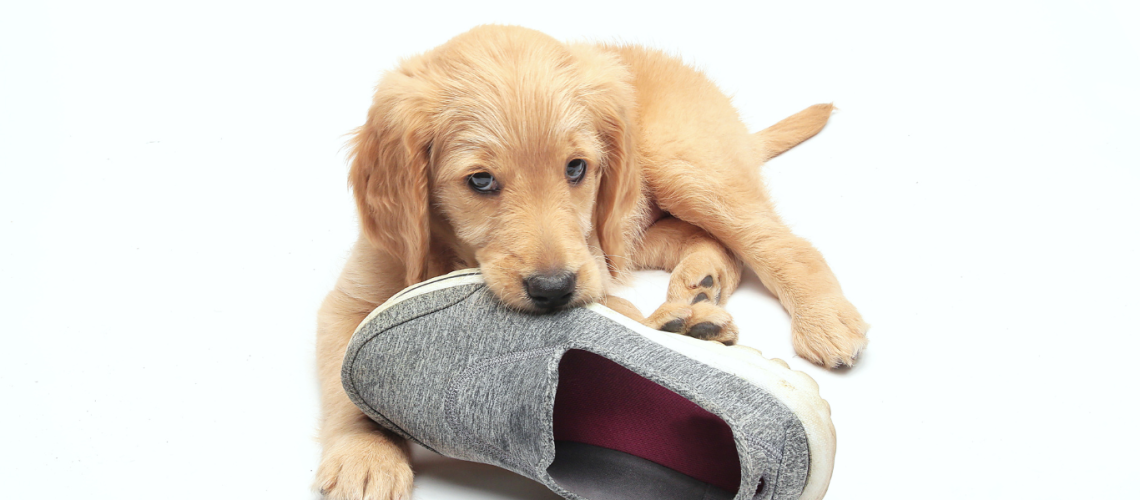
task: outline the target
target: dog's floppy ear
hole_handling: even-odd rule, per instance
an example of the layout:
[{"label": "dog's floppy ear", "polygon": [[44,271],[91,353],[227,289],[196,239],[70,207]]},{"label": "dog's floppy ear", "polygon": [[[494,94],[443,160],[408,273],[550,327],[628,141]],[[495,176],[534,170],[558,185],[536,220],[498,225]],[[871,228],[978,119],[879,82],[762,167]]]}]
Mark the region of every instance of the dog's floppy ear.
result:
[{"label": "dog's floppy ear", "polygon": [[365,124],[356,131],[351,143],[350,184],[353,190],[363,233],[371,244],[405,263],[405,284],[410,285],[426,279],[430,241],[429,218],[429,161],[431,136],[426,106],[428,92],[426,83],[405,71],[386,74],[378,86]]},{"label": "dog's floppy ear", "polygon": [[632,126],[635,110],[635,96],[629,72],[616,56],[588,45],[575,45],[570,47],[580,63],[579,71],[588,82],[579,97],[591,111],[605,148],[594,218],[595,230],[612,275],[618,275],[628,269],[632,242],[641,226],[641,220],[644,216],[640,168],[635,155]]}]

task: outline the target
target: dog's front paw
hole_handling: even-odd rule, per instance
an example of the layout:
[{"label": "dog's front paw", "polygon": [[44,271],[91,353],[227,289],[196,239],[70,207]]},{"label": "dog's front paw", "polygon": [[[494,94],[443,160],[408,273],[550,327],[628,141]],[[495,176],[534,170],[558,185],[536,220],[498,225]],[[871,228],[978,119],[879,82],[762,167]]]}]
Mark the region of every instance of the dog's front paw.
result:
[{"label": "dog's front paw", "polygon": [[794,348],[798,355],[814,363],[830,368],[836,368],[840,366],[852,366],[861,350],[865,348],[868,341],[865,335],[869,325],[865,323],[857,310],[840,294],[826,296],[809,304],[796,307],[792,323]]},{"label": "dog's front paw", "polygon": [[314,486],[327,500],[410,500],[413,481],[413,474],[405,449],[385,436],[377,433],[358,433],[342,436],[325,448]]},{"label": "dog's front paw", "polygon": [[729,313],[722,308],[708,301],[703,301],[692,304],[680,302],[668,302],[659,307],[645,322],[648,326],[659,330],[687,335],[699,339],[717,341],[727,345],[733,345],[738,340],[738,330]]}]

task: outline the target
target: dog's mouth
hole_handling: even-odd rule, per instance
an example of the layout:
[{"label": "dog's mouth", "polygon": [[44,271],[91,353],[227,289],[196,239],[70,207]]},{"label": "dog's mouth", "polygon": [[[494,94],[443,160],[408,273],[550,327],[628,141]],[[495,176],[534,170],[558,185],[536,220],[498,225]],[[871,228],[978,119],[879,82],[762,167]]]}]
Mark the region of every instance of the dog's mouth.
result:
[{"label": "dog's mouth", "polygon": [[520,311],[542,314],[581,306],[597,300],[576,272],[560,270],[559,271],[537,272],[521,276],[503,277],[490,275],[484,271],[484,277],[488,286],[495,295],[507,306]]},{"label": "dog's mouth", "polygon": [[586,256],[573,256],[562,259],[546,258],[544,262],[530,262],[521,258],[520,253],[485,247],[475,254],[488,288],[506,306],[519,311],[534,313],[543,313],[581,306],[602,299],[604,292],[602,277],[595,263]]}]

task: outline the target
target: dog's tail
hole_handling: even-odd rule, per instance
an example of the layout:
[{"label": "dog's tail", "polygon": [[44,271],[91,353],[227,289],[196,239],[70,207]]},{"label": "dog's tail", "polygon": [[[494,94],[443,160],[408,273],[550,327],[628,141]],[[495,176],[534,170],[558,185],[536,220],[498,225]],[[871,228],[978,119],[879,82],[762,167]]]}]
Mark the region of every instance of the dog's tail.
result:
[{"label": "dog's tail", "polygon": [[826,125],[834,108],[832,104],[815,104],[761,131],[752,134],[753,146],[760,158],[761,163],[779,155],[815,135]]}]

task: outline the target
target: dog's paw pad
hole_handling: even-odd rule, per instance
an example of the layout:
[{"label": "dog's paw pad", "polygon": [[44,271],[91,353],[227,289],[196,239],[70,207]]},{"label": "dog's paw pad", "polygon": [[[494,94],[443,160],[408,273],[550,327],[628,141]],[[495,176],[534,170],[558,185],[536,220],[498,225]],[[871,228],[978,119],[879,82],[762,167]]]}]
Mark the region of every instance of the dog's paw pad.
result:
[{"label": "dog's paw pad", "polygon": [[736,327],[727,311],[707,300],[703,300],[692,304],[687,304],[683,302],[666,302],[645,321],[647,325],[656,329],[668,332],[681,334],[704,340],[716,341],[729,345],[734,344],[738,337],[738,332]]},{"label": "dog's paw pad", "polygon": [[707,321],[698,323],[690,327],[688,331],[688,335],[699,339],[706,340],[713,339],[721,333],[723,327]]},{"label": "dog's paw pad", "polygon": [[665,303],[644,321],[644,324],[654,329],[674,333],[683,333],[690,317],[693,315],[693,309],[688,304],[678,303]]}]

